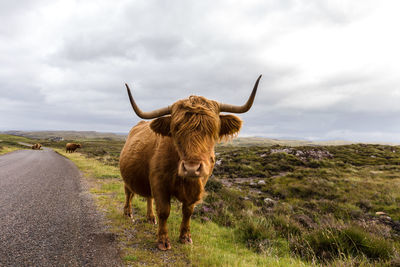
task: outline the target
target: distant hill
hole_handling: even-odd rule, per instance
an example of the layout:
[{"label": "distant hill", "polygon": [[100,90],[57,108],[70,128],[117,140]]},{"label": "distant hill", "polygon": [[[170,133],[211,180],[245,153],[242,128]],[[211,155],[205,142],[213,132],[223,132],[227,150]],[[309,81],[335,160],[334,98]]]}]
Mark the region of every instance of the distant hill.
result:
[{"label": "distant hill", "polygon": [[[365,143],[363,142],[356,142],[340,140],[322,141],[293,140],[286,140],[272,139],[261,137],[239,137],[219,145],[224,146],[244,146],[242,147],[251,146],[271,146],[275,145],[290,146],[333,146],[346,145],[360,143]],[[400,145],[395,143],[385,142],[368,142],[367,144],[395,145]]]},{"label": "distant hill", "polygon": [[[127,134],[119,133],[110,133],[91,131],[6,131],[0,133],[29,138],[34,139],[43,139],[56,141],[65,140],[77,140],[98,139],[118,141],[125,141]],[[292,146],[322,146],[333,145],[335,146],[353,144],[363,142],[355,142],[339,140],[327,141],[318,141],[296,140],[287,140],[271,139],[263,137],[238,137],[230,141],[221,143],[220,146],[240,146],[244,147],[251,146],[271,146],[275,145]],[[394,145],[400,145],[395,143],[385,142],[368,142],[371,144]]]},{"label": "distant hill", "polygon": [[261,137],[239,137],[219,145],[224,146],[267,146],[279,145],[288,146],[310,146],[333,145],[345,145],[357,143],[358,142],[343,141],[337,140],[339,141],[318,141],[296,140],[286,140],[272,139]]},{"label": "distant hill", "polygon": [[64,140],[75,140],[90,139],[121,140],[121,141],[125,140],[126,136],[121,134],[111,133],[107,133],[92,131],[31,131],[6,131],[2,133],[11,135],[20,136],[33,139],[49,139],[57,141]]}]

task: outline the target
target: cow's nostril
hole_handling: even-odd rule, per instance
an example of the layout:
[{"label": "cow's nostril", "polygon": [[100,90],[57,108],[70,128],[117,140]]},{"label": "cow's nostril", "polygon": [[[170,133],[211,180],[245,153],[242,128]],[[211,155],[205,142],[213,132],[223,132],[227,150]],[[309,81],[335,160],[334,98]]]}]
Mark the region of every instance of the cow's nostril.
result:
[{"label": "cow's nostril", "polygon": [[183,161],[182,164],[182,171],[183,171],[185,175],[190,176],[199,176],[201,173],[202,167],[202,163],[200,162],[193,162]]}]

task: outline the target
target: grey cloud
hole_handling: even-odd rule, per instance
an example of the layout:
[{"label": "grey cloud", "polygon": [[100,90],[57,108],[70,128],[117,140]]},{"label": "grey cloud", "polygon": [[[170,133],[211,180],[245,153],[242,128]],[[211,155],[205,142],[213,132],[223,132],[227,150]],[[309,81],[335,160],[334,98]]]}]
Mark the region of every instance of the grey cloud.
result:
[{"label": "grey cloud", "polygon": [[124,40],[119,40],[116,38],[111,38],[105,34],[96,35],[88,33],[83,33],[74,37],[69,40],[65,42],[64,46],[58,54],[63,57],[69,61],[82,61],[101,60],[105,58],[114,57],[128,57],[131,59],[135,59],[136,56],[134,52],[131,52],[132,42],[121,42]]},{"label": "grey cloud", "polygon": [[[398,106],[400,96],[392,93],[398,84],[397,78],[391,83],[378,71],[344,71],[313,77],[305,82],[301,80],[304,70],[291,62],[272,60],[268,53],[284,36],[314,27],[339,30],[371,14],[371,1],[344,3],[332,0],[294,1],[257,1],[239,3],[207,1],[162,2],[146,1],[111,2],[107,1],[64,3],[71,10],[50,9],[57,6],[58,1],[23,1],[26,5],[2,4],[0,16],[10,22],[11,28],[0,26],[0,56],[5,71],[0,71],[0,112],[8,114],[0,118],[0,129],[45,129],[126,131],[139,120],[132,111],[124,87],[125,81],[129,84],[138,103],[144,111],[167,105],[193,94],[228,103],[241,104],[246,100],[259,74],[263,75],[252,111],[239,116],[244,120],[243,135],[261,135],[269,137],[291,137],[296,138],[370,140],[377,136],[395,139],[395,133],[399,131]],[[36,11],[51,10],[60,15],[60,20],[46,19],[47,14]],[[37,20],[39,14],[43,15],[43,19]],[[388,96],[385,89],[393,94]]]},{"label": "grey cloud", "polygon": [[118,58],[135,61],[139,55],[142,57],[151,57],[157,60],[166,60],[177,57],[188,56],[192,52],[189,44],[185,43],[185,40],[177,36],[170,35],[158,36],[141,36],[136,38],[132,38],[124,36],[115,35],[107,33],[103,33],[96,35],[88,33],[84,33],[77,36],[70,37],[70,40],[66,41],[64,46],[55,57],[60,56],[70,61],[83,61],[100,60],[108,58]]},{"label": "grey cloud", "polygon": [[191,50],[189,44],[185,43],[185,40],[177,36],[151,36],[143,37],[136,41],[133,46],[135,48],[140,48],[142,49],[155,58],[159,60],[168,59],[172,59],[177,57],[181,58],[182,56],[186,56],[190,55]]},{"label": "grey cloud", "polygon": [[[305,112],[279,110],[266,112],[259,111],[256,116],[252,116],[246,119],[244,123],[249,126],[244,128],[243,134],[257,135],[293,139],[302,139],[325,140],[339,139],[363,141],[367,142],[378,141],[385,141],[398,142],[398,137],[396,137],[400,131],[400,117],[392,113],[382,113],[378,114],[374,113],[356,112],[344,112],[339,113],[334,111],[314,112]],[[378,133],[384,135],[387,139],[378,140],[379,136]],[[260,120],[261,116],[264,119]]]},{"label": "grey cloud", "polygon": [[23,102],[40,103],[44,102],[45,96],[40,92],[40,88],[35,86],[30,85],[25,83],[9,83],[3,80],[0,80],[0,98],[16,101]]},{"label": "grey cloud", "polygon": [[8,1],[5,0],[0,2],[0,17],[2,21],[0,25],[0,39],[5,37],[7,38],[12,37],[19,34],[21,30],[24,31],[27,26],[28,21],[34,16],[35,11],[41,6],[46,5],[52,1],[48,0],[38,0],[32,1],[28,0]]}]

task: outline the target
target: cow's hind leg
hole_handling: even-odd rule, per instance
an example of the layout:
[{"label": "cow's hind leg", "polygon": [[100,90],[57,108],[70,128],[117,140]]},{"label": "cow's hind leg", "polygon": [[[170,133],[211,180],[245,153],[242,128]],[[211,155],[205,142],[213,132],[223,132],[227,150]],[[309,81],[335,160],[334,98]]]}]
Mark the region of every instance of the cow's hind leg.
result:
[{"label": "cow's hind leg", "polygon": [[182,206],[182,212],[183,216],[180,228],[180,236],[179,238],[181,243],[186,244],[191,244],[192,242],[190,231],[190,219],[194,209],[194,205],[190,205],[184,204]]},{"label": "cow's hind leg", "polygon": [[149,197],[147,199],[147,218],[148,222],[150,222],[152,224],[157,224],[157,222],[154,214],[153,207],[153,198]]},{"label": "cow's hind leg", "polygon": [[159,196],[157,197],[156,195],[155,199],[156,203],[156,209],[159,222],[158,231],[158,248],[161,250],[167,250],[171,249],[171,246],[170,241],[168,235],[167,224],[167,220],[169,216],[170,212],[170,199],[169,197],[165,197],[163,198]]},{"label": "cow's hind leg", "polygon": [[132,219],[133,218],[132,211],[131,202],[134,195],[134,194],[130,189],[125,186],[125,193],[126,199],[124,209],[124,215]]}]

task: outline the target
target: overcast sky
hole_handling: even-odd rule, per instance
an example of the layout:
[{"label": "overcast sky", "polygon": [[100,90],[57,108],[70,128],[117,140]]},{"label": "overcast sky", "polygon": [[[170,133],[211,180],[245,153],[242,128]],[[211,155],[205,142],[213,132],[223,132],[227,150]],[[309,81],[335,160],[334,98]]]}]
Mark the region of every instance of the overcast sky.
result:
[{"label": "overcast sky", "polygon": [[126,1],[22,0],[14,1],[0,0],[0,130],[91,130],[113,132],[128,132],[139,120],[130,107],[124,84],[129,83],[139,107],[146,111],[165,106],[193,94],[228,103],[241,105],[246,101],[259,74],[263,75],[253,107],[249,112],[239,116],[245,121],[240,136],[261,136],[284,139],[373,141],[400,142],[400,1],[379,0],[324,0],[170,1]]}]

